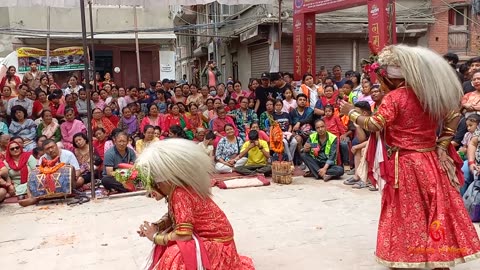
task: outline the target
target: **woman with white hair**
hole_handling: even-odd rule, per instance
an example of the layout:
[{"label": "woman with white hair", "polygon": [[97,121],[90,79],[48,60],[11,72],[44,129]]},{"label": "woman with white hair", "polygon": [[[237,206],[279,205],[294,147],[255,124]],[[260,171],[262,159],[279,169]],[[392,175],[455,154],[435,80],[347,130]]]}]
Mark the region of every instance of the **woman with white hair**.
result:
[{"label": "woman with white hair", "polygon": [[[351,121],[367,130],[381,133],[374,134],[370,137],[366,159],[372,185],[378,182],[382,195],[382,204],[377,238],[376,259],[382,265],[393,268],[426,268],[443,269],[480,258],[480,241],[459,193],[463,180],[461,168],[462,161],[451,144],[459,119],[460,101],[463,93],[462,88],[453,70],[441,56],[426,48],[395,45],[386,47],[378,56],[378,63],[371,64],[370,71],[375,72],[386,94],[376,114],[369,117],[360,115],[351,104],[342,102],[341,107],[342,114],[349,115]],[[440,137],[435,133],[441,125]]]},{"label": "woman with white hair", "polygon": [[200,146],[191,141],[183,139],[169,139],[169,140],[152,143],[136,161],[135,166],[146,188],[150,189],[152,197],[157,200],[166,199],[168,203],[168,213],[157,222],[153,223],[146,222],[140,226],[139,235],[147,238],[155,244],[151,263],[148,269],[174,269],[199,270],[204,269],[247,270],[254,269],[252,260],[237,253],[233,235],[233,229],[224,213],[211,198],[210,174],[213,170],[212,162]]}]

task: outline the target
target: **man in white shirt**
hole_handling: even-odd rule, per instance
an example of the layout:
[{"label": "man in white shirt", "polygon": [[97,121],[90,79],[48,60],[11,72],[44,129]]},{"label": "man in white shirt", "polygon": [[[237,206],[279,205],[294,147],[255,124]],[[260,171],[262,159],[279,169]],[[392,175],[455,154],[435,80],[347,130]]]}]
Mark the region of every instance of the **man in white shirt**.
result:
[{"label": "man in white shirt", "polygon": [[[72,187],[77,188],[81,187],[84,183],[84,179],[81,175],[80,167],[78,162],[74,154],[67,150],[59,148],[54,140],[48,139],[43,142],[43,147],[45,154],[39,158],[38,163],[40,165],[44,159],[47,160],[53,160],[59,157],[58,163],[64,163],[70,165],[74,168],[75,172],[75,179],[72,179]],[[24,207],[38,203],[41,199],[30,197],[26,199],[19,201],[19,204]]]}]

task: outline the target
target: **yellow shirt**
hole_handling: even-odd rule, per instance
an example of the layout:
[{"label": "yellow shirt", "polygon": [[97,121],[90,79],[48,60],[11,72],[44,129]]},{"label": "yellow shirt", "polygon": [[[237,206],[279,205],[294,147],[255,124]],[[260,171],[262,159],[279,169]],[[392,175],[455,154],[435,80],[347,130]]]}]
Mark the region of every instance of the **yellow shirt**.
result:
[{"label": "yellow shirt", "polygon": [[160,140],[156,137],[153,137],[155,138],[151,141],[149,142],[145,142],[143,141],[145,140],[141,139],[136,142],[135,148],[138,154],[141,154],[146,147],[147,147],[153,142],[159,141]]},{"label": "yellow shirt", "polygon": [[[248,159],[245,165],[247,166],[256,165],[267,165],[267,159],[260,149],[258,148],[260,147],[254,147],[248,151]],[[267,142],[263,140],[259,140],[259,144],[266,152],[270,152],[269,147]],[[243,144],[241,151],[242,152],[247,149],[250,145],[250,141],[248,141]]]}]

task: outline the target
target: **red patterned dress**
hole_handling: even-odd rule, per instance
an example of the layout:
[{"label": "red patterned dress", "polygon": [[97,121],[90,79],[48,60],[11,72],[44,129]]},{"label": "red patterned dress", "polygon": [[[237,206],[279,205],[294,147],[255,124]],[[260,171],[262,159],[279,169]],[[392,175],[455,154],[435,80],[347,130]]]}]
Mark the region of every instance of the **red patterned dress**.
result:
[{"label": "red patterned dress", "polygon": [[[171,194],[169,204],[169,215],[173,222],[174,230],[177,235],[190,235],[194,234],[200,241],[200,250],[202,250],[202,261],[205,269],[214,270],[254,270],[253,262],[250,258],[238,255],[233,237],[233,229],[223,211],[215,204],[211,198],[203,199],[193,191],[178,187]],[[170,241],[168,246],[156,246],[154,258],[153,269],[196,270],[196,264],[195,245],[194,240],[180,242]]]},{"label": "red patterned dress", "polygon": [[424,110],[415,94],[411,89],[399,88],[385,96],[377,112],[371,119],[373,123],[383,128],[385,143],[390,150],[385,163],[382,177],[387,181],[383,190],[381,211],[377,239],[376,259],[379,263],[388,267],[401,268],[426,268],[449,267],[475,259],[480,257],[480,242],[476,231],[466,210],[459,192],[453,187],[447,174],[442,170],[436,150],[436,132],[438,125]]}]

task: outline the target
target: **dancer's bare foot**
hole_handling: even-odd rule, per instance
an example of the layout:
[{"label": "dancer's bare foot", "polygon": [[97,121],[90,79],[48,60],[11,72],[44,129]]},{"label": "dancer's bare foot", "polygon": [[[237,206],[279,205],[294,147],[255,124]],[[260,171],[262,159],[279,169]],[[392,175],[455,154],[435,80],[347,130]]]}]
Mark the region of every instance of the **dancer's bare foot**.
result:
[{"label": "dancer's bare foot", "polygon": [[37,204],[40,200],[36,198],[26,198],[28,199],[21,200],[18,202],[20,206],[25,207],[32,205],[33,205]]}]

